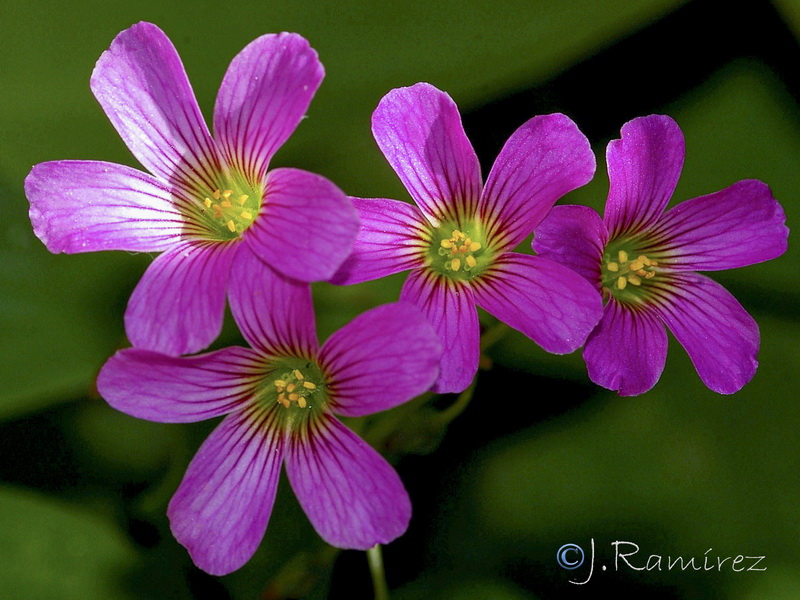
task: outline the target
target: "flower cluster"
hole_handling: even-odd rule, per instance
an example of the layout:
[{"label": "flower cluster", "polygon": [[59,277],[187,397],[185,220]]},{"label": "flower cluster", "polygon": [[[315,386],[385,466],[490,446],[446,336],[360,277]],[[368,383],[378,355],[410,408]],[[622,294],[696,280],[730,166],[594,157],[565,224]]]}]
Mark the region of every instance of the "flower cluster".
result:
[{"label": "flower cluster", "polygon": [[[178,423],[225,417],[196,453],[167,509],[173,533],[199,567],[214,575],[232,572],[250,559],[265,533],[282,468],[315,530],[337,547],[364,549],[395,539],[407,529],[412,508],[403,484],[388,462],[335,416],[358,417],[393,408],[426,391],[456,393],[468,388],[478,370],[480,333],[476,306],[521,332],[550,353],[569,353],[583,346],[590,379],[623,395],[644,393],[658,381],[666,357],[666,326],[687,350],[702,380],[713,390],[732,394],[754,376],[759,337],[756,323],[725,289],[695,271],[733,268],[774,258],[785,252],[788,234],[782,209],[764,183],[748,180],[665,211],[681,171],[684,152],[682,133],[668,116],[652,116],[629,121],[607,151],[611,187],[603,220],[587,207],[553,205],[564,195],[593,179],[596,160],[587,139],[565,114],[538,115],[525,123],[507,140],[485,181],[453,99],[426,82],[390,91],[380,102],[371,119],[374,139],[414,201],[351,198],[324,177],[294,168],[269,169],[269,163],[303,118],[325,73],[315,51],[298,34],[263,35],[232,59],[214,104],[213,137],[204,122],[176,49],[156,25],[140,23],[119,34],[99,60],[90,80],[92,91],[131,152],[150,173],[98,161],[56,161],[35,165],[25,182],[34,232],[53,253],[116,250],[159,253],[133,292],[124,318],[132,348],[120,350],[101,369],[97,389],[112,407],[142,419]],[[319,345],[309,282],[358,283],[410,270],[398,302],[368,310]],[[220,334],[226,303],[248,345],[202,353]],[[535,255],[514,251],[533,232]]]}]

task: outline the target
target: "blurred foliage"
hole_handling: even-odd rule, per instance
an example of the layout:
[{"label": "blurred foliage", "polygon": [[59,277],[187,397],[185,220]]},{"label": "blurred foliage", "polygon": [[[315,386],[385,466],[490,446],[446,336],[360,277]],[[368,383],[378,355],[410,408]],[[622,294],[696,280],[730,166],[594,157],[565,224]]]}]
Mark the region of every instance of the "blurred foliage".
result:
[{"label": "blurred foliage", "polygon": [[[371,140],[368,118],[381,96],[391,88],[426,80],[448,91],[460,106],[484,166],[490,166],[504,137],[537,111],[566,110],[591,137],[599,160],[596,179],[563,200],[602,208],[607,190],[603,149],[625,120],[650,112],[665,112],[677,119],[686,136],[687,156],[675,202],[709,193],[748,177],[766,180],[786,210],[790,229],[800,220],[799,2],[749,3],[737,8],[713,0],[513,1],[498,4],[475,1],[213,3],[139,0],[121,5],[89,0],[70,6],[44,0],[26,4],[4,2],[2,15],[10,35],[0,37],[0,77],[5,93],[0,103],[0,377],[0,482],[0,587],[2,598],[358,598],[371,596],[366,560],[361,553],[332,551],[317,538],[284,479],[265,541],[250,563],[230,576],[215,579],[198,571],[170,534],[164,511],[191,457],[214,424],[164,425],[138,421],[109,409],[94,393],[94,377],[105,359],[126,343],[122,323],[124,303],[151,257],[113,253],[52,257],[30,231],[22,181],[33,163],[79,157],[137,165],[92,97],[87,84],[95,61],[117,33],[138,20],[152,20],[165,30],[179,50],[205,115],[210,115],[216,91],[229,61],[247,42],[268,31],[297,30],[318,50],[328,73],[306,119],[275,159],[276,165],[298,166],[329,176],[351,195],[409,198]],[[800,453],[797,448],[800,268],[793,234],[787,255],[770,263],[713,275],[736,295],[761,324],[761,367],[752,383],[736,396],[720,397],[703,387],[682,348],[672,342],[665,375],[652,393],[627,400],[589,385],[580,355],[551,356],[514,331],[489,352],[495,368],[481,374],[472,403],[441,440],[438,433],[397,465],[414,501],[415,515],[408,534],[384,550],[388,580],[398,599],[569,599],[586,590],[567,581],[584,573],[559,570],[554,555],[563,543],[594,544],[607,561],[612,540],[635,541],[644,555],[765,555],[766,573],[595,571],[591,592],[613,591],[616,597],[788,600],[800,596]],[[322,339],[362,311],[396,298],[405,275],[345,288],[314,284],[318,326]],[[423,402],[420,411],[403,417],[411,438],[423,439],[431,405]],[[688,51],[693,41],[673,32],[710,23],[701,37],[711,59]],[[603,67],[621,75],[622,86],[588,84]],[[656,72],[668,94],[655,87],[649,61],[665,61],[671,69]],[[654,49],[652,25],[672,43]],[[239,339],[229,322],[219,346]],[[692,64],[707,62],[710,70],[691,78]],[[613,51],[642,48],[634,61]],[[737,15],[748,36],[724,21]],[[510,122],[495,127],[497,114]]]}]

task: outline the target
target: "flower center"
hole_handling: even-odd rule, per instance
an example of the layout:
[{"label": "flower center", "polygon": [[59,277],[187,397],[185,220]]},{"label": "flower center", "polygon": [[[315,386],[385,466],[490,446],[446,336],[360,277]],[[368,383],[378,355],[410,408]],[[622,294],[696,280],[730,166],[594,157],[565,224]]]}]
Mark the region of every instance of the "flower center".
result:
[{"label": "flower center", "polygon": [[603,256],[602,269],[602,285],[609,293],[619,300],[628,301],[636,301],[641,300],[642,293],[640,289],[656,276],[657,272],[658,261],[632,248],[622,248],[609,244]]},{"label": "flower center", "polygon": [[219,178],[218,187],[213,189],[209,188],[196,191],[197,204],[193,206],[193,221],[199,225],[202,232],[206,235],[218,240],[229,240],[237,238],[253,223],[257,216],[261,207],[263,194],[259,188],[251,185],[241,177],[229,174]]},{"label": "flower center", "polygon": [[293,369],[282,374],[272,382],[275,388],[277,403],[288,409],[292,406],[295,405],[301,409],[307,408],[317,392],[319,386],[315,383],[307,378],[300,369]]},{"label": "flower center", "polygon": [[476,277],[490,264],[493,254],[487,246],[485,235],[479,223],[475,222],[466,227],[460,227],[456,224],[443,224],[433,232],[429,255],[429,264],[436,271],[452,279],[466,280]]}]

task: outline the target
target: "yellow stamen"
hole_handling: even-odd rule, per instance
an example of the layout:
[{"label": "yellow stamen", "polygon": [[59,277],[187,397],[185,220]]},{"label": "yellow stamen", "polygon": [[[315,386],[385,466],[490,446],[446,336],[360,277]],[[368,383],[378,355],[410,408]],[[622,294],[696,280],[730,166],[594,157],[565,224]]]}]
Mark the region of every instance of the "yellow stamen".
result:
[{"label": "yellow stamen", "polygon": [[295,388],[296,390],[296,385],[293,383],[291,383],[287,385],[286,388],[288,392],[294,392]]},{"label": "yellow stamen", "polygon": [[461,266],[461,262],[460,259],[456,258],[451,261],[451,269],[455,272],[459,271]]},{"label": "yellow stamen", "polygon": [[212,202],[209,198],[206,197],[204,201],[204,206],[205,204],[206,208],[210,208],[211,207],[213,203]]},{"label": "yellow stamen", "polygon": [[638,259],[632,262],[630,266],[630,270],[635,271],[641,270],[644,266],[644,262],[639,257]]},{"label": "yellow stamen", "polygon": [[242,211],[240,215],[243,219],[252,220],[253,216],[249,211]]},{"label": "yellow stamen", "polygon": [[300,397],[298,393],[291,393],[288,395],[288,399],[293,402],[297,401]]},{"label": "yellow stamen", "polygon": [[619,277],[617,280],[617,288],[620,290],[624,290],[627,284],[627,280],[623,277]]},{"label": "yellow stamen", "polygon": [[280,394],[277,399],[278,403],[282,404],[287,409],[290,405],[290,403],[286,398],[284,394]]},{"label": "yellow stamen", "polygon": [[235,225],[233,221],[232,220],[228,220],[227,223],[227,227],[231,232],[235,232]]},{"label": "yellow stamen", "polygon": [[628,254],[627,252],[623,250],[619,250],[618,254],[619,262],[623,264],[627,262],[628,258]]},{"label": "yellow stamen", "polygon": [[641,280],[638,276],[633,274],[629,274],[627,278],[628,282],[633,285],[637,286],[641,285]]},{"label": "yellow stamen", "polygon": [[659,263],[655,260],[650,259],[650,266],[654,266],[652,267],[658,266]]},{"label": "yellow stamen", "polygon": [[293,376],[294,374],[295,378],[302,381],[304,378],[304,377],[301,372],[297,369],[294,369],[293,372]]},{"label": "yellow stamen", "polygon": [[222,194],[223,197],[227,199],[232,195],[233,191],[229,189],[226,189]]},{"label": "yellow stamen", "polygon": [[608,262],[606,266],[609,271],[613,272],[617,272],[619,269],[619,264],[615,262]]},{"label": "yellow stamen", "polygon": [[313,383],[308,381],[304,381],[303,383],[303,387],[307,389],[312,390],[316,389],[317,386]]},{"label": "yellow stamen", "polygon": [[282,380],[275,380],[274,383],[276,386],[277,387],[285,387],[286,385],[286,381]]},{"label": "yellow stamen", "polygon": [[465,260],[466,264],[470,269],[476,267],[477,263],[476,259],[471,255],[468,255]]},{"label": "yellow stamen", "polygon": [[297,401],[300,408],[306,408],[307,404],[306,400],[303,396],[299,397]]},{"label": "yellow stamen", "polygon": [[245,201],[246,202],[249,197],[248,195],[241,195],[238,199],[237,201],[239,205],[244,205]]},{"label": "yellow stamen", "polygon": [[654,277],[655,275],[655,271],[648,271],[650,272],[646,272],[644,276],[646,279],[650,279]]},{"label": "yellow stamen", "polygon": [[215,199],[219,200],[220,196],[221,198],[221,193],[219,189],[217,189],[212,194]]},{"label": "yellow stamen", "polygon": [[230,201],[229,200],[225,200],[220,203],[222,207],[227,208],[231,208],[232,205]]},{"label": "yellow stamen", "polygon": [[440,243],[441,247],[449,249],[452,248],[453,244],[450,240],[446,240],[442,239]]},{"label": "yellow stamen", "polygon": [[481,248],[483,246],[478,242],[472,242],[469,247],[469,251],[471,252],[475,252]]},{"label": "yellow stamen", "polygon": [[646,277],[647,273],[648,272],[643,269],[640,269],[636,271],[636,274],[641,277]]},{"label": "yellow stamen", "polygon": [[647,256],[642,255],[638,257],[638,260],[642,261],[645,266],[651,266],[652,262]]}]

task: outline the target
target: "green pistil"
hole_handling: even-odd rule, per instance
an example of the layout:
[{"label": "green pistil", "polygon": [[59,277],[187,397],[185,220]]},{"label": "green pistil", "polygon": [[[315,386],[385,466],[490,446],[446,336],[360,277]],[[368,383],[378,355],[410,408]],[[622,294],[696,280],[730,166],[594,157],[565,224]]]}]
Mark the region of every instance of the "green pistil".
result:
[{"label": "green pistil", "polygon": [[323,375],[316,364],[305,359],[283,358],[278,362],[271,364],[272,370],[270,374],[265,380],[257,401],[265,408],[273,408],[277,410],[280,417],[293,421],[297,419],[304,419],[321,411],[327,400],[326,386]]},{"label": "green pistil", "polygon": [[658,261],[638,250],[635,245],[628,240],[614,240],[607,245],[602,260],[602,284],[605,290],[619,301],[630,303],[641,303],[647,295],[647,289],[650,284],[657,276]]},{"label": "green pistil", "polygon": [[219,178],[219,187],[212,190],[208,189],[200,193],[198,209],[202,220],[211,231],[218,239],[227,240],[238,238],[254,221],[260,209],[262,201],[262,191],[258,187],[250,185],[244,178],[235,174],[228,174]]},{"label": "green pistil", "polygon": [[469,280],[483,272],[492,261],[493,253],[487,244],[486,236],[482,226],[477,221],[463,225],[452,223],[444,223],[438,228],[432,232],[428,259],[431,267],[437,272],[453,280]]}]

